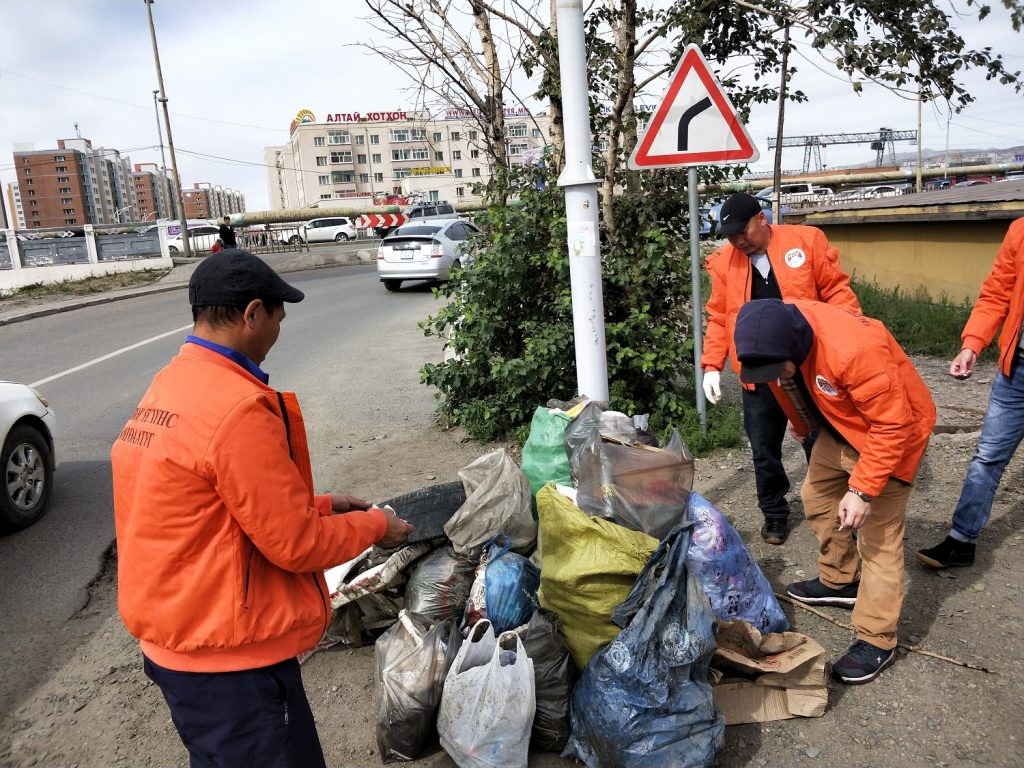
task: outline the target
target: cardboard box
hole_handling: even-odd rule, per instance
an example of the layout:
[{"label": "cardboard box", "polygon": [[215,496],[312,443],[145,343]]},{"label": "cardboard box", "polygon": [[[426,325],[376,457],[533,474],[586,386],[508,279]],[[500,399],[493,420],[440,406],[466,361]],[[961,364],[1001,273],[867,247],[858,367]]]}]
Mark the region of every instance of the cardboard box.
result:
[{"label": "cardboard box", "polygon": [[825,713],[828,697],[825,671],[826,653],[823,647],[810,637],[796,632],[762,634],[749,623],[738,621],[720,622],[717,638],[718,647],[711,663],[712,692],[716,707],[724,716],[727,725],[770,721],[800,717],[820,717]]}]

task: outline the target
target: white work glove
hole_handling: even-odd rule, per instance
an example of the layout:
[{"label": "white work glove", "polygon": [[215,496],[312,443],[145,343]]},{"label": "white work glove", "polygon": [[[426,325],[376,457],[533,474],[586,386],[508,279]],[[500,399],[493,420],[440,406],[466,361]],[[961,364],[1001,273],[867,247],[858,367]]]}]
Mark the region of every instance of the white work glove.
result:
[{"label": "white work glove", "polygon": [[715,404],[721,399],[720,376],[720,372],[711,370],[703,372],[703,390],[706,398],[711,404]]}]

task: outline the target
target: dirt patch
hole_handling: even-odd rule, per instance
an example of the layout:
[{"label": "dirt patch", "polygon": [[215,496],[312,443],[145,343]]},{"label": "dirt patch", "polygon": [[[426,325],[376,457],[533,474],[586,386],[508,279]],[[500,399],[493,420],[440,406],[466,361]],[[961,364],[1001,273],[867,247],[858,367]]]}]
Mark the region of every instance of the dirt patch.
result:
[{"label": "dirt patch", "polygon": [[66,280],[52,284],[37,284],[24,287],[8,294],[0,294],[0,312],[33,307],[38,305],[129,288],[134,288],[151,285],[170,273],[171,269],[147,269],[147,270],[119,273],[73,280]]},{"label": "dirt patch", "polygon": [[[1024,703],[1024,623],[1019,591],[1024,520],[1024,458],[1019,454],[1007,469],[974,568],[939,573],[920,567],[912,557],[916,549],[936,543],[943,536],[975,444],[995,367],[983,365],[970,382],[956,382],[945,375],[946,361],[920,358],[914,360],[931,388],[941,415],[942,433],[934,436],[908,509],[906,597],[900,628],[902,639],[933,652],[994,670],[988,674],[915,653],[906,653],[874,683],[856,688],[831,684],[829,708],[824,718],[728,727],[721,766],[902,766],[928,768],[977,764],[1011,767],[1021,765],[1019,714]],[[66,627],[68,642],[60,648],[49,677],[35,685],[0,721],[0,766],[185,766],[188,762],[158,690],[143,676],[136,642],[126,633],[116,613],[114,561],[94,586],[88,607]],[[456,471],[490,448],[465,439],[461,432],[403,428],[382,425],[380,437],[350,445],[341,440],[317,459],[327,479],[345,477],[345,490],[378,499],[457,478]],[[372,648],[340,648],[313,656],[303,672],[329,766],[379,766],[374,740],[375,713],[372,680]],[[794,503],[794,533],[784,547],[763,544],[748,449],[741,447],[698,460],[695,488],[726,511],[777,590],[815,574],[816,544]],[[834,660],[848,647],[853,634],[797,607],[783,605],[795,628],[818,639]],[[796,492],[804,470],[800,448],[787,440],[786,460]],[[569,764],[552,755],[533,755],[530,766],[560,766]],[[416,765],[451,766],[451,760],[436,750]],[[738,402],[735,380],[726,380],[726,398]],[[849,612],[824,608],[835,620],[849,621]]]}]

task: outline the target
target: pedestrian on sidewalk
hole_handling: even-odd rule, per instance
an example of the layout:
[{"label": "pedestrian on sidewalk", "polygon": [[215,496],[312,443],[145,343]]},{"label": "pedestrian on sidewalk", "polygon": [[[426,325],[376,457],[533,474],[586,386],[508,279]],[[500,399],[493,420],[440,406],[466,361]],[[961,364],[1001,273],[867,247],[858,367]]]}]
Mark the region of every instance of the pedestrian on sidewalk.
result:
[{"label": "pedestrian on sidewalk", "polygon": [[[801,299],[823,301],[858,314],[862,312],[847,275],[840,267],[837,251],[818,228],[796,225],[770,225],[758,201],[747,193],[736,193],[727,199],[720,210],[721,232],[730,242],[708,257],[706,264],[711,280],[711,294],[706,305],[708,321],[702,358],[703,388],[707,400],[713,404],[721,398],[720,373],[728,356],[735,371],[740,372],[732,337],[739,309],[748,301],[766,298],[788,300]],[[760,534],[768,544],[780,545],[788,538],[790,506],[786,497],[791,486],[781,457],[787,419],[766,384],[746,385],[741,390],[744,426],[751,445],[758,504],[765,520]],[[816,434],[812,433],[803,438],[804,455],[809,458]]]},{"label": "pedestrian on sidewalk", "polygon": [[833,676],[848,684],[868,683],[894,661],[898,624],[903,598],[905,511],[914,478],[929,441],[936,414],[929,390],[900,346],[882,323],[818,301],[752,300],[739,311],[734,335],[741,382],[767,385],[799,432],[819,430],[801,492],[805,516],[819,543],[818,578],[790,584],[786,593],[802,603],[852,608],[856,640],[845,655],[832,665]]},{"label": "pedestrian on sidewalk", "polygon": [[981,286],[979,297],[961,335],[963,347],[950,363],[949,375],[962,380],[970,379],[979,355],[990,344],[1001,325],[999,367],[991,388],[988,407],[975,453],[967,470],[960,497],[954,511],[950,533],[937,546],[917,551],[919,561],[935,568],[973,565],[977,541],[990,517],[993,500],[1005,469],[1024,437],[1024,366],[1020,365],[1024,340],[1024,218],[1019,218],[1011,224],[989,274]]},{"label": "pedestrian on sidewalk", "polygon": [[287,303],[301,302],[305,295],[279,277],[265,262],[245,251],[228,250],[197,265],[188,285],[195,327],[178,354],[157,374],[115,442],[111,452],[118,565],[118,607],[127,629],[140,641],[145,673],[160,687],[193,766],[325,766],[322,750],[295,656],[314,647],[331,621],[331,607],[323,570],[351,559],[375,543],[389,549],[403,542],[412,528],[389,509],[379,509],[358,498],[336,494],[315,495],[304,423],[295,394],[274,390],[261,366],[278,338]]},{"label": "pedestrian on sidewalk", "polygon": [[230,222],[230,216],[224,216],[222,224],[219,227],[219,236],[223,243],[224,249],[233,249],[237,248],[236,236]]}]

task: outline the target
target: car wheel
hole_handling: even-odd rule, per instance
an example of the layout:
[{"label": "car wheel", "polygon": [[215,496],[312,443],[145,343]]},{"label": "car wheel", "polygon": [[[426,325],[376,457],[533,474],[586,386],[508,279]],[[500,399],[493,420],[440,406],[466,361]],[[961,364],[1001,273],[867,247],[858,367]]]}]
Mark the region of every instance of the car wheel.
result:
[{"label": "car wheel", "polygon": [[43,514],[52,487],[53,471],[50,448],[45,437],[36,429],[26,424],[12,429],[3,445],[0,463],[3,473],[3,494],[0,500],[0,529],[7,531],[20,530],[36,522]]},{"label": "car wheel", "polygon": [[173,246],[168,246],[168,250],[171,255],[175,255],[179,253],[179,249],[177,247]]},{"label": "car wheel", "polygon": [[335,238],[335,242],[345,242],[350,239],[348,235],[344,233],[338,233]]},{"label": "car wheel", "polygon": [[394,292],[399,290],[401,284],[400,280],[389,279],[383,281],[384,286],[387,291]]},{"label": "car wheel", "polygon": [[292,235],[287,242],[291,245],[298,245],[303,241],[299,235]]}]

